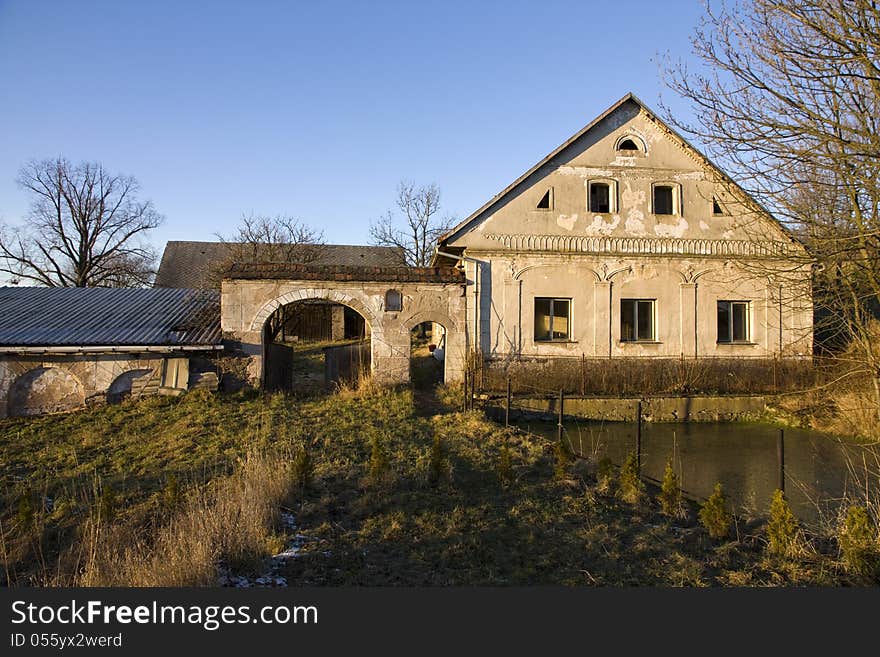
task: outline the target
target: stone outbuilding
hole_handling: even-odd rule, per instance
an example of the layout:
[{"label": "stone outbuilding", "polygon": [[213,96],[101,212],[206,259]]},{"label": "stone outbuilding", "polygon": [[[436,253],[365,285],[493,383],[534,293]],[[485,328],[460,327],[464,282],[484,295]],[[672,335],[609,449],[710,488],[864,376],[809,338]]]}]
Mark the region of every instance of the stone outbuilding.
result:
[{"label": "stone outbuilding", "polygon": [[211,358],[223,351],[219,321],[219,293],[207,290],[160,289],[0,287],[0,417],[37,414],[75,409],[89,403],[112,402],[126,397],[160,393],[175,394],[194,387],[217,388],[217,376],[210,364]]}]

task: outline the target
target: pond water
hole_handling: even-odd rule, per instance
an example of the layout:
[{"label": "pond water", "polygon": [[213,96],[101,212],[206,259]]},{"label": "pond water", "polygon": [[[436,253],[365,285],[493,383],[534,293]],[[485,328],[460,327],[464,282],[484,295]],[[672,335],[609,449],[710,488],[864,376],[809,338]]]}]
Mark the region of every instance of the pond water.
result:
[{"label": "pond water", "polygon": [[[641,451],[642,474],[649,479],[661,481],[667,460],[671,459],[683,489],[689,497],[701,500],[709,496],[717,482],[721,483],[728,498],[740,513],[756,516],[765,516],[778,481],[777,442],[780,428],[754,423],[643,423],[642,428]],[[812,431],[784,428],[785,493],[793,510],[800,519],[808,523],[833,517],[845,497],[865,499],[866,483],[871,494],[878,494],[880,452],[878,448]],[[616,464],[621,464],[629,452],[635,451],[637,427],[634,423],[610,422],[605,423],[582,420],[565,422],[564,434],[575,452],[583,456],[608,457]],[[520,419],[516,426],[555,440],[557,435],[556,422]]]}]

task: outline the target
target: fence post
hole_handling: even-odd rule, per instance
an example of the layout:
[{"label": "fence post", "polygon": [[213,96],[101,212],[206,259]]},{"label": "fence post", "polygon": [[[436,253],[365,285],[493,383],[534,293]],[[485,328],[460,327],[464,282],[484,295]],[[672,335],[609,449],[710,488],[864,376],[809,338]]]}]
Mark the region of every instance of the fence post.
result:
[{"label": "fence post", "polygon": [[564,405],[564,393],[561,388],[559,392],[558,417],[558,424],[557,428],[558,438],[561,444],[563,437],[563,427]]},{"label": "fence post", "polygon": [[474,371],[470,378],[470,387],[469,404],[469,408],[473,411],[474,403],[476,371]]},{"label": "fence post", "polygon": [[642,403],[640,399],[637,403],[637,413],[636,411],[637,419],[636,444],[637,470],[640,474],[641,468],[641,454],[642,432]]},{"label": "fence post", "polygon": [[469,388],[468,387],[469,383],[468,378],[468,368],[466,367],[464,371],[463,390],[462,403],[463,401],[463,410],[466,411],[468,410],[468,404],[467,397]]},{"label": "fence post", "polygon": [[778,477],[778,489],[784,493],[785,489],[785,479],[784,448],[784,429],[780,429],[778,434],[777,445]]},{"label": "fence post", "polygon": [[586,367],[585,354],[582,354],[581,371],[581,395],[584,396],[586,395]]},{"label": "fence post", "polygon": [[509,375],[507,378],[506,398],[505,421],[505,427],[509,426],[510,413],[511,403],[511,379]]}]

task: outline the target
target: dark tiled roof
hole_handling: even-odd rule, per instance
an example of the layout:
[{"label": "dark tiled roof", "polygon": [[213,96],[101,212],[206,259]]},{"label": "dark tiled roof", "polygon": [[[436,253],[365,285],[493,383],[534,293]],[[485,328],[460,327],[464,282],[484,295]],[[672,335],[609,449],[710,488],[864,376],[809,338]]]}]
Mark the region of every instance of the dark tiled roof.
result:
[{"label": "dark tiled roof", "polygon": [[183,289],[1,287],[0,292],[0,347],[5,346],[205,346],[221,343],[219,293],[215,291]]},{"label": "dark tiled roof", "polygon": [[[178,288],[219,288],[220,277],[219,273],[230,258],[230,245],[220,242],[169,241],[165,248],[154,285],[155,287]],[[373,266],[394,267],[404,263],[401,249],[389,247],[350,245],[321,245],[317,252],[317,258],[311,265]]]},{"label": "dark tiled roof", "polygon": [[234,263],[224,275],[225,279],[273,279],[326,281],[391,282],[458,283],[465,283],[464,273],[457,269],[437,267],[416,268],[412,267],[357,267],[307,264],[303,265],[280,263]]}]

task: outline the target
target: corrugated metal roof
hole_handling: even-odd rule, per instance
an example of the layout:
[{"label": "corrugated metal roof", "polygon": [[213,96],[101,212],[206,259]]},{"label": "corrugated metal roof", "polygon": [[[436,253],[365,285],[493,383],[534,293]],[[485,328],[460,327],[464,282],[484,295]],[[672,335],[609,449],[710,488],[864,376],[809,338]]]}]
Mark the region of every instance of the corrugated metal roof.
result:
[{"label": "corrugated metal roof", "polygon": [[219,344],[221,339],[220,320],[220,295],[217,291],[185,289],[1,287],[0,292],[0,346],[171,346]]},{"label": "corrugated metal roof", "polygon": [[[182,288],[202,288],[206,289],[219,288],[222,272],[231,262],[234,251],[229,247],[234,246],[223,242],[169,241],[166,245],[155,280],[154,287]],[[312,247],[312,254],[316,259],[309,264],[318,265],[369,266],[399,266],[404,264],[403,250],[395,247],[326,244]]]}]

